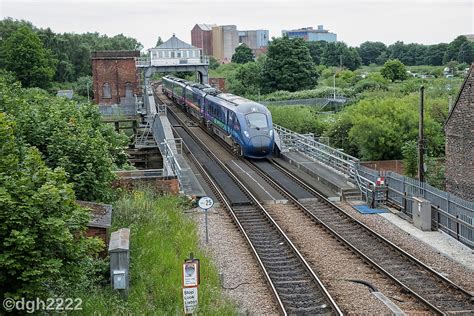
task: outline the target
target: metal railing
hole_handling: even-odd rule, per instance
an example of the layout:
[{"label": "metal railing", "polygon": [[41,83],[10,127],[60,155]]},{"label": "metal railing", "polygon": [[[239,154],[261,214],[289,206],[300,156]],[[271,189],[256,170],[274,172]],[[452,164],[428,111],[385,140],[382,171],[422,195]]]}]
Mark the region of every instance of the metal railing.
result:
[{"label": "metal railing", "polygon": [[360,165],[359,172],[369,179],[375,179],[378,177],[384,177],[386,182],[388,191],[387,196],[388,200],[398,206],[408,216],[412,217],[413,205],[413,197],[422,197],[430,202],[432,207],[432,225],[444,231],[474,249],[474,203],[464,200],[459,197],[436,188],[426,183],[404,176],[392,171],[382,172],[364,167]]},{"label": "metal railing", "polygon": [[209,56],[202,56],[199,58],[152,58],[148,57],[135,57],[135,63],[137,68],[145,67],[158,66],[171,66],[176,65],[174,66],[184,65],[182,66],[191,65],[189,66],[196,65],[209,65]]},{"label": "metal railing", "polygon": [[[436,188],[426,183],[389,171],[378,171],[361,166],[358,159],[339,150],[318,142],[313,135],[302,135],[275,124],[274,128],[279,137],[280,149],[284,150],[301,152],[311,159],[337,171],[348,177],[348,180],[357,185],[367,201],[374,198],[379,202],[387,199],[402,209],[408,215],[412,217],[413,197],[422,197],[431,202],[433,212],[433,225],[437,227],[451,235],[467,245],[474,248],[474,203],[462,199],[454,195]],[[382,189],[376,185],[378,178],[385,178],[385,185]],[[378,193],[384,192],[383,197]]]},{"label": "metal railing", "polygon": [[182,147],[182,138],[175,138],[173,139],[166,139],[161,143],[162,147],[162,154],[164,159],[163,160],[166,165],[164,169],[167,170],[167,174],[171,170],[172,174],[177,176],[181,185],[181,176],[184,169],[180,165],[178,161],[177,155],[182,155],[183,152]]},{"label": "metal railing", "polygon": [[149,57],[135,57],[135,61],[136,67],[147,67],[151,66],[151,58]]},{"label": "metal railing", "polygon": [[285,149],[302,152],[313,159],[319,161],[328,166],[352,178],[354,175],[353,169],[355,169],[360,160],[339,150],[314,140],[314,136],[300,134],[275,124],[273,126],[275,130],[279,135],[282,144]]}]

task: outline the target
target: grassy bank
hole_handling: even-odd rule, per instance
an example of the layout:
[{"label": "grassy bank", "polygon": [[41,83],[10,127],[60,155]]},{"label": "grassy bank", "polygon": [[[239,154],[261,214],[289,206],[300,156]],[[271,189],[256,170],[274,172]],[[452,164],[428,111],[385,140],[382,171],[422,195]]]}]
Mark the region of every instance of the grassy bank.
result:
[{"label": "grassy bank", "polygon": [[159,315],[182,314],[183,308],[181,284],[181,265],[190,252],[194,252],[194,256],[201,259],[201,285],[199,289],[199,313],[209,315],[223,315],[235,314],[235,310],[232,304],[221,296],[217,270],[209,260],[198,247],[198,239],[195,224],[192,220],[183,215],[184,206],[180,198],[168,196],[158,197],[149,192],[137,191],[123,196],[114,206],[113,230],[128,226],[131,230],[131,278],[129,298],[127,302],[122,302],[108,287],[98,288],[94,293],[83,293],[83,314],[99,313],[103,315],[118,314],[134,314]]}]

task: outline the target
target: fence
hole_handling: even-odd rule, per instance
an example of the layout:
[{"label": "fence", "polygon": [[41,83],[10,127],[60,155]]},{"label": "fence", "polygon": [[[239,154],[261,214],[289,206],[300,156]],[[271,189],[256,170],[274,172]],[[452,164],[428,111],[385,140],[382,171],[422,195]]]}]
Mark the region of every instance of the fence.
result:
[{"label": "fence", "polygon": [[375,188],[378,177],[384,177],[387,188],[386,199],[400,207],[406,215],[412,216],[413,202],[413,197],[422,197],[431,202],[432,210],[432,225],[442,230],[469,246],[474,248],[474,228],[473,224],[474,212],[474,203],[462,199],[456,196],[438,189],[430,185],[391,171],[378,171],[361,166],[358,159],[330,146],[320,143],[311,135],[303,135],[274,124],[274,128],[279,136],[279,144],[281,151],[297,151],[347,176],[349,180],[358,185],[362,193],[367,197],[372,192],[370,187]]},{"label": "fence", "polygon": [[432,220],[433,226],[442,230],[472,248],[474,248],[474,227],[473,223],[474,213],[474,203],[462,199],[454,195],[436,188],[426,183],[389,171],[387,172],[374,170],[359,166],[359,173],[365,177],[374,181],[378,177],[384,176],[388,189],[388,200],[394,203],[402,209],[402,211],[411,217],[413,209],[413,197],[422,197],[430,202],[432,207]]}]

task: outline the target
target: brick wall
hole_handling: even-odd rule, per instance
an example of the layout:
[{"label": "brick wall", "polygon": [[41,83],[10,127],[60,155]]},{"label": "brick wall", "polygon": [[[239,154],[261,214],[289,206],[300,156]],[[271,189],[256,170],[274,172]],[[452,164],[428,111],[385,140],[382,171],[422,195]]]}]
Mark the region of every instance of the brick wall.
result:
[{"label": "brick wall", "polygon": [[[92,64],[93,81],[94,101],[97,104],[106,105],[119,104],[125,99],[126,93],[126,85],[131,83],[132,94],[139,94],[138,77],[136,70],[134,57],[140,57],[140,51],[105,51],[103,52],[93,52],[91,56]],[[110,88],[111,97],[109,98],[104,97],[104,91],[103,87],[107,82]]]},{"label": "brick wall", "polygon": [[400,174],[404,174],[403,160],[385,160],[383,161],[364,161],[360,162],[361,165],[366,167],[372,169],[380,171],[392,171],[396,172]]},{"label": "brick wall", "polygon": [[203,52],[203,55],[206,55],[211,56],[213,51],[212,50],[213,46],[212,41],[212,32],[210,29],[209,31],[203,30],[196,24],[194,28],[191,31],[191,44],[196,47],[201,48]]},{"label": "brick wall", "polygon": [[141,188],[145,186],[149,186],[153,187],[156,192],[161,193],[169,193],[175,195],[179,194],[179,183],[177,178],[173,177],[145,177],[141,178],[120,178],[114,181],[113,187],[119,187],[128,191],[130,191],[136,188]]},{"label": "brick wall", "polygon": [[457,100],[450,113],[445,125],[446,141],[446,175],[446,189],[447,191],[467,200],[474,201],[474,64],[472,64],[464,82]]}]

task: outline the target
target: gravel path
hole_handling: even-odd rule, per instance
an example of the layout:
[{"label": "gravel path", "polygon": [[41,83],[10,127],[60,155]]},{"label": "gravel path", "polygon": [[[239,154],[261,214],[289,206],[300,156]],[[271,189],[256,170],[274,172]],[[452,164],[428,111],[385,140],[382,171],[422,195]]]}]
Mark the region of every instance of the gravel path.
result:
[{"label": "gravel path", "polygon": [[213,259],[220,272],[224,274],[224,293],[237,303],[239,314],[262,315],[273,315],[278,314],[277,305],[273,297],[261,271],[248,246],[242,235],[231,219],[227,212],[219,208],[211,208],[208,215],[209,244],[205,244],[205,217],[203,212],[198,209],[189,210],[191,216],[198,223],[198,230],[202,247],[207,250]]},{"label": "gravel path", "polygon": [[358,315],[362,314],[367,315],[391,314],[391,312],[384,304],[371,294],[366,286],[346,281],[352,279],[368,281],[403,310],[406,314],[424,314],[429,312],[425,307],[410,296],[403,293],[397,285],[386,277],[382,275],[361,260],[334,238],[330,236],[325,230],[310,219],[294,206],[282,204],[267,205],[267,210],[292,240],[331,294],[345,314]]},{"label": "gravel path", "polygon": [[364,215],[357,212],[349,203],[339,203],[338,205],[349,214],[365,224],[369,227],[395,244],[432,268],[441,273],[455,283],[469,291],[474,292],[474,270],[470,270],[458,263],[448,257],[442,255],[433,248],[427,245],[396,226],[381,216],[377,215]]}]

